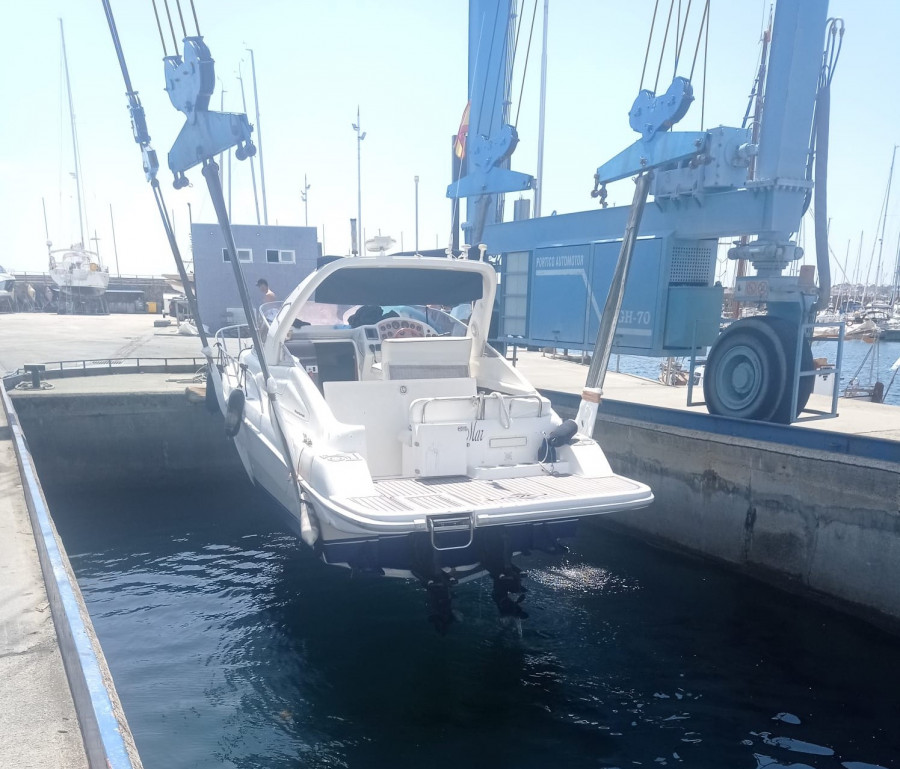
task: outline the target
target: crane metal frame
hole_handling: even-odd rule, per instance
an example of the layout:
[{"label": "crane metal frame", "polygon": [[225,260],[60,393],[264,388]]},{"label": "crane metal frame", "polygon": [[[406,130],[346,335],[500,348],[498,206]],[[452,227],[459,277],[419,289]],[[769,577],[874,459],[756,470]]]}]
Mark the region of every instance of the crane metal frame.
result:
[{"label": "crane metal frame", "polygon": [[[784,406],[802,373],[800,408],[813,384],[803,369],[802,327],[811,320],[820,295],[807,270],[796,276],[785,275],[785,269],[804,254],[793,238],[812,197],[813,182],[809,177],[811,145],[827,20],[828,0],[777,0],[766,88],[766,105],[758,145],[752,143],[750,129],[722,126],[704,131],[670,131],[686,112],[691,100],[690,82],[678,77],[664,94],[641,91],[628,116],[640,139],[596,169],[595,193],[603,199],[606,183],[653,169],[654,177],[635,250],[635,273],[628,282],[613,349],[618,352],[656,356],[689,355],[717,342],[724,293],[714,274],[719,238],[752,235],[753,241],[730,249],[729,257],[751,260],[757,275],[738,279],[734,297],[744,303],[764,304],[775,338],[766,330],[748,330],[769,352],[757,355],[783,382],[759,382],[780,405],[750,414],[735,406],[733,415],[792,422],[797,413],[786,413]],[[501,334],[525,344],[590,349],[600,313],[595,297],[605,297],[629,210],[623,206],[505,223],[485,220],[482,241],[502,265]],[[470,98],[485,99],[473,77],[472,61],[493,63],[484,80],[487,94],[504,72],[505,60],[486,56],[484,34],[470,39]],[[495,34],[507,31],[502,12],[508,0],[472,0],[469,7],[482,18],[498,18]],[[460,180],[459,189],[487,194],[505,191],[502,184],[492,185],[490,169],[478,178]],[[732,382],[724,385],[739,406],[740,386]],[[752,157],[756,156],[756,179],[747,179]]]}]

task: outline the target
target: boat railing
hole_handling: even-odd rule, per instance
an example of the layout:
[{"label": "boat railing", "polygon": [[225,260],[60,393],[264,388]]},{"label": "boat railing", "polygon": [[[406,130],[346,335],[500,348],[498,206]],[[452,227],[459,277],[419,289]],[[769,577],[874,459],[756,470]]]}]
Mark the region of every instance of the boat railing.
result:
[{"label": "boat railing", "polygon": [[237,360],[241,352],[252,347],[252,340],[249,325],[245,323],[223,327],[215,333],[215,345],[219,352],[220,363],[232,362]]}]

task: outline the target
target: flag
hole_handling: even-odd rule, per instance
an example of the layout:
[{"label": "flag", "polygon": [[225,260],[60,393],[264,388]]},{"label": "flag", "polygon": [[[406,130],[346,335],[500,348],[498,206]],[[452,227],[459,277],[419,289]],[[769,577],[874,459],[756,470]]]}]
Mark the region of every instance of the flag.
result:
[{"label": "flag", "polygon": [[465,156],[466,140],[469,126],[470,102],[468,102],[464,110],[457,135],[454,149],[456,156],[461,159]]}]

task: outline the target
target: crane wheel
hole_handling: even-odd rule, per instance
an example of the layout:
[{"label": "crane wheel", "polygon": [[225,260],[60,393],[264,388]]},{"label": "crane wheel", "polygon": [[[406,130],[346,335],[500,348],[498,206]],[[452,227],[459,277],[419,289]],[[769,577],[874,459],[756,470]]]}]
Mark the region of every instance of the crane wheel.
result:
[{"label": "crane wheel", "polygon": [[[710,413],[723,416],[786,424],[792,422],[791,406],[793,382],[797,372],[796,351],[798,327],[785,319],[768,316],[757,316],[736,321],[721,334],[712,347],[707,360],[704,381],[704,396]],[[799,384],[797,406],[798,413],[806,406],[814,384],[812,377],[802,377]],[[801,349],[800,370],[811,370],[813,363],[809,342],[804,340]]]},{"label": "crane wheel", "polygon": [[[758,318],[768,325],[777,335],[782,345],[787,363],[787,375],[781,399],[770,421],[789,425],[797,414],[791,414],[791,406],[793,382],[798,372],[796,360],[797,340],[799,330],[796,324],[781,318],[768,316]],[[797,410],[798,415],[805,407],[814,388],[814,376],[805,376],[800,378],[798,387]],[[815,366],[809,341],[804,339],[801,346],[800,354],[799,371],[809,371]]]},{"label": "crane wheel", "polygon": [[707,358],[703,387],[708,410],[712,414],[735,418],[771,421],[781,402],[787,368],[783,345],[774,329],[759,317],[741,319],[730,325],[716,340]]}]

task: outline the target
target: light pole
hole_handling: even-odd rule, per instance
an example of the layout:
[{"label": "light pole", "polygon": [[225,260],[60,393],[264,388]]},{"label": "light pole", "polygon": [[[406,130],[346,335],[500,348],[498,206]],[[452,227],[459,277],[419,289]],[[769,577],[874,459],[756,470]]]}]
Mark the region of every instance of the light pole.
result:
[{"label": "light pole", "polygon": [[419,175],[414,176],[415,188],[415,251],[417,255],[419,252],[419,197],[418,193],[419,187]]},{"label": "light pole", "polygon": [[358,104],[357,115],[357,121],[352,126],[357,135],[358,161],[358,207],[357,228],[358,236],[360,240],[359,254],[364,254],[364,244],[362,241],[363,234],[361,212],[361,142],[366,138],[366,132],[361,130],[360,112]]},{"label": "light pole", "polygon": [[308,191],[311,185],[307,184],[307,176],[308,175],[304,174],[304,186],[301,190],[301,198],[304,205],[305,221],[305,226],[309,227],[308,226]]}]

